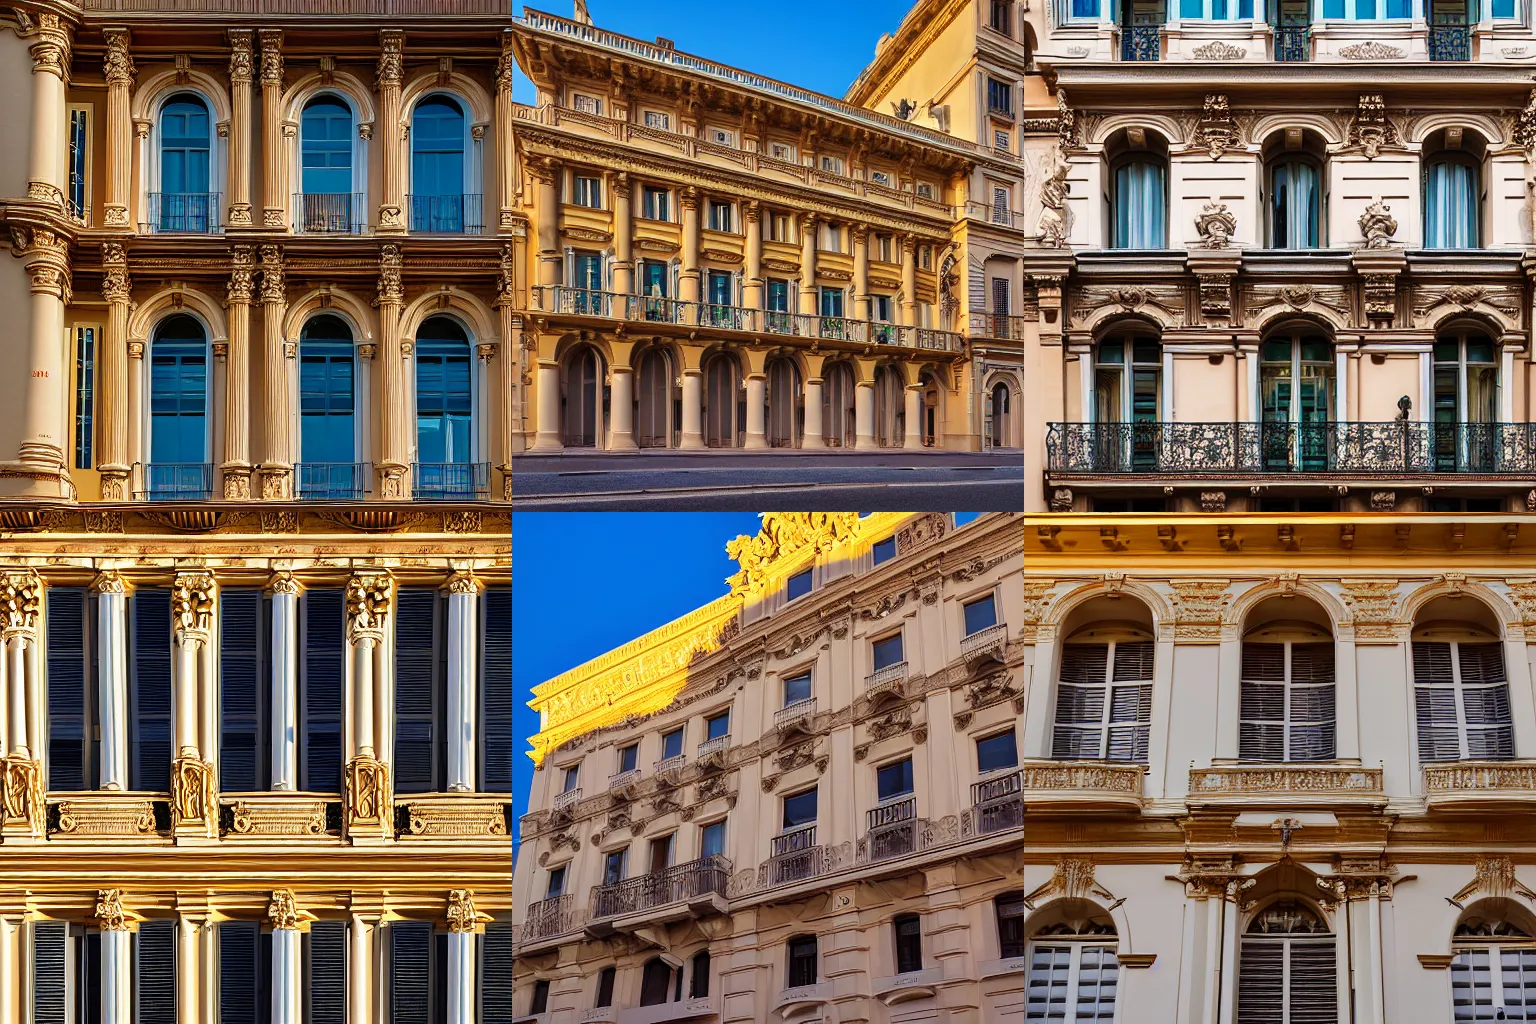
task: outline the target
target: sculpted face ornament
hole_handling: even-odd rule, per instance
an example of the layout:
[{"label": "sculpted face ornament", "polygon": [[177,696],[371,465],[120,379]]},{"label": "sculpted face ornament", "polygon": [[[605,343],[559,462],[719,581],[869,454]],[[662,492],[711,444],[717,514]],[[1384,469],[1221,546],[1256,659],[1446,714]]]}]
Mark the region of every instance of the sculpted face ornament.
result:
[{"label": "sculpted face ornament", "polygon": [[1398,222],[1390,213],[1390,207],[1382,200],[1378,199],[1368,206],[1358,221],[1367,249],[1382,249],[1392,247],[1392,237],[1398,228]]},{"label": "sculpted face ornament", "polygon": [[1196,221],[1197,229],[1207,248],[1216,249],[1227,248],[1236,229],[1235,218],[1226,203],[1213,202],[1205,205]]}]

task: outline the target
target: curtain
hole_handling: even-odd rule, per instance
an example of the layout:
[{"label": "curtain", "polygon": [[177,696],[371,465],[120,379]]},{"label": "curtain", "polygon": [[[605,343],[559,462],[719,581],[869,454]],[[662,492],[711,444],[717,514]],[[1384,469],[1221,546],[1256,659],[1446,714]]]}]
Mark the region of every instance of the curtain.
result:
[{"label": "curtain", "polygon": [[1319,246],[1320,194],[1317,168],[1311,163],[1298,160],[1289,160],[1276,165],[1273,172],[1272,245],[1277,248],[1313,248]]},{"label": "curtain", "polygon": [[1429,164],[1426,174],[1425,201],[1426,205],[1425,244],[1427,248],[1473,248],[1477,246],[1477,169],[1469,164],[1447,159],[1439,159]]},{"label": "curtain", "polygon": [[1143,158],[1129,161],[1117,167],[1115,178],[1115,231],[1114,248],[1159,249],[1165,247],[1166,226],[1165,171],[1161,161]]}]

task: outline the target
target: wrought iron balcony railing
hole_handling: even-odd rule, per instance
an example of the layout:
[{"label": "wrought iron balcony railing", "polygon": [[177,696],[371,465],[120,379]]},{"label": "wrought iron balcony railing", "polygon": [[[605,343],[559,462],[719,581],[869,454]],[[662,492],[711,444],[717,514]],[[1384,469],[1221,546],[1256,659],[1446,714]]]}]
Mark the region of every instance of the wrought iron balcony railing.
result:
[{"label": "wrought iron balcony railing", "polygon": [[904,661],[884,666],[865,678],[865,692],[871,694],[888,691],[900,692],[906,680],[908,668],[908,662]]},{"label": "wrought iron balcony railing", "polygon": [[731,735],[729,733],[711,738],[701,742],[697,748],[696,756],[701,759],[711,755],[722,754],[730,747]]},{"label": "wrought iron balcony railing", "polygon": [[687,765],[687,754],[678,754],[673,756],[664,758],[656,762],[655,768],[658,775],[678,772]]},{"label": "wrought iron balcony railing", "polygon": [[722,855],[713,855],[609,885],[594,887],[592,917],[598,919],[633,914],[676,903],[693,901],[712,894],[724,897],[731,872],[731,862]]},{"label": "wrought iron balcony railing", "polygon": [[295,467],[297,495],[302,500],[358,500],[366,494],[370,467],[364,463],[297,463]]},{"label": "wrought iron balcony railing", "polygon": [[151,463],[143,466],[145,490],[141,495],[153,501],[184,501],[209,500],[213,494],[213,465],[205,463]]},{"label": "wrought iron balcony railing", "polygon": [[825,852],[815,841],[816,826],[812,824],[794,828],[772,838],[770,845],[770,859],[760,867],[760,886],[773,886],[809,879],[823,873],[829,867]]},{"label": "wrought iron balcony railing", "polygon": [[1279,62],[1308,62],[1311,58],[1311,27],[1307,25],[1281,25],[1274,28],[1274,59]]},{"label": "wrought iron balcony railing", "polygon": [[486,499],[489,494],[490,463],[413,463],[413,497],[428,500],[472,501]]},{"label": "wrought iron balcony railing", "polygon": [[550,898],[531,904],[527,910],[522,935],[524,941],[558,935],[574,929],[576,923],[574,913],[575,907],[573,895],[567,894]]},{"label": "wrought iron balcony railing", "polygon": [[484,228],[481,214],[482,200],[481,194],[450,194],[446,195],[411,195],[406,197],[409,213],[409,227],[412,232],[448,234],[480,234]]},{"label": "wrought iron balcony railing", "polygon": [[1006,647],[1007,635],[1007,623],[996,623],[981,629],[962,638],[960,647],[961,657],[967,660],[977,659],[987,654],[1001,651]]},{"label": "wrought iron balcony railing", "polygon": [[1012,340],[1022,340],[1025,335],[1026,318],[1022,316],[996,313],[973,315],[971,334],[975,336]]},{"label": "wrought iron balcony railing", "polygon": [[296,232],[309,233],[361,233],[367,225],[367,213],[364,193],[294,193],[294,208],[297,215],[294,227]]},{"label": "wrought iron balcony railing", "polygon": [[1471,27],[1464,24],[1430,24],[1428,28],[1428,48],[1430,61],[1457,62],[1466,62],[1471,60]]},{"label": "wrought iron balcony railing", "polygon": [[141,231],[163,233],[217,233],[221,231],[220,212],[220,193],[172,193],[157,192],[147,194],[147,221],[141,225]]},{"label": "wrought iron balcony railing", "polygon": [[811,697],[788,705],[774,714],[774,725],[776,729],[781,730],[803,723],[808,723],[814,716],[816,708],[816,697]]},{"label": "wrought iron balcony railing", "polygon": [[564,791],[557,795],[554,802],[554,809],[558,811],[572,807],[579,803],[582,797],[582,791],[580,787]]},{"label": "wrought iron balcony railing", "polygon": [[1251,422],[1107,423],[1052,423],[1047,430],[1047,465],[1051,473],[1098,475],[1168,475],[1211,476],[1280,474],[1351,474],[1372,477],[1434,474],[1529,475],[1536,473],[1536,423],[1445,423],[1399,420],[1387,422],[1258,423]]},{"label": "wrought iron balcony railing", "polygon": [[609,777],[608,786],[610,790],[634,785],[643,779],[641,769],[636,768],[614,774]]},{"label": "wrought iron balcony railing", "polygon": [[984,835],[1013,828],[1022,827],[1024,806],[1021,771],[1016,771],[972,784],[972,803],[976,816],[978,834]]},{"label": "wrought iron balcony railing", "polygon": [[867,812],[867,833],[865,837],[865,849],[867,860],[878,861],[911,854],[917,849],[917,825],[915,796],[908,796],[901,799],[884,803]]},{"label": "wrought iron balcony railing", "polygon": [[1126,61],[1149,62],[1159,61],[1161,57],[1161,27],[1157,25],[1131,25],[1121,27],[1122,41],[1122,51],[1121,60]]}]

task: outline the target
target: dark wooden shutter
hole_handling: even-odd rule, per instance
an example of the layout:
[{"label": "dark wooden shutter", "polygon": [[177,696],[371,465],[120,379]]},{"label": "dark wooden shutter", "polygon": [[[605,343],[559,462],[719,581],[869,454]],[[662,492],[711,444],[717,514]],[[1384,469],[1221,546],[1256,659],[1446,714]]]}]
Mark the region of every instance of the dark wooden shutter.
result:
[{"label": "dark wooden shutter", "polygon": [[68,925],[63,922],[33,922],[32,927],[33,976],[32,981],[32,1024],[68,1024],[67,1004],[66,959],[66,944],[68,940]]},{"label": "dark wooden shutter", "polygon": [[143,921],[136,933],[136,949],[134,984],[136,1003],[135,1024],[155,1022],[177,1023],[175,952],[177,922],[168,920]]},{"label": "dark wooden shutter", "polygon": [[100,931],[92,929],[76,939],[77,945],[76,968],[74,974],[74,1024],[102,1024],[101,985],[102,972]]},{"label": "dark wooden shutter", "polygon": [[46,666],[48,723],[48,791],[93,789],[96,782],[89,755],[93,714],[92,688],[87,676],[89,639],[88,595],[84,589],[50,587],[47,591],[47,662]]},{"label": "dark wooden shutter", "polygon": [[227,921],[218,924],[219,970],[219,1024],[270,1024],[270,986],[271,934],[262,932],[258,922]]},{"label": "dark wooden shutter", "polygon": [[397,793],[431,792],[440,789],[441,737],[443,662],[441,637],[442,599],[434,589],[401,589],[396,596],[395,651],[396,660],[394,773]]},{"label": "dark wooden shutter", "polygon": [[485,591],[483,602],[483,622],[481,632],[481,714],[480,791],[492,793],[511,793],[512,738],[511,605],[511,588],[496,588]]},{"label": "dark wooden shutter", "polygon": [[346,961],[347,923],[340,921],[322,921],[313,923],[306,937],[308,960],[308,1020],[315,1023],[346,1020]]},{"label": "dark wooden shutter", "polygon": [[481,941],[482,961],[480,974],[482,999],[481,1024],[511,1024],[513,1019],[512,972],[512,932],[510,923],[493,923],[487,925]]},{"label": "dark wooden shutter", "polygon": [[431,975],[430,966],[433,926],[424,922],[395,922],[389,926],[391,974],[390,978],[391,1024],[437,1024],[431,1020]]},{"label": "dark wooden shutter", "polygon": [[131,670],[130,721],[132,728],[130,743],[132,758],[130,787],[135,790],[168,791],[173,756],[171,712],[172,694],[170,592],[166,590],[140,590],[131,599]]},{"label": "dark wooden shutter", "polygon": [[270,761],[265,725],[270,683],[264,660],[266,623],[264,594],[256,590],[229,590],[220,595],[220,704],[221,710],[220,789],[227,792],[247,792],[267,789]]},{"label": "dark wooden shutter", "polygon": [[303,603],[304,654],[302,667],[299,736],[300,785],[303,790],[328,793],[341,791],[342,759],[342,721],[346,647],[343,594],[342,590],[313,590],[306,593]]}]

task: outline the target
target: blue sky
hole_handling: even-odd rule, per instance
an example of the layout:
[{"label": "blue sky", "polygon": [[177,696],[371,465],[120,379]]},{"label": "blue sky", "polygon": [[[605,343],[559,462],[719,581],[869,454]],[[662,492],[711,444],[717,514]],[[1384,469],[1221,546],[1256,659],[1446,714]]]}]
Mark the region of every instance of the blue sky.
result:
[{"label": "blue sky", "polygon": [[[672,40],[677,50],[840,98],[874,54],[875,44],[883,33],[894,33],[912,0],[780,0],[769,6],[713,0],[658,0],[649,4],[628,0],[586,0],[595,26],[647,41],[662,36]],[[570,18],[573,9],[571,0],[537,0],[527,6],[546,13]],[[514,99],[526,103],[534,101],[530,83],[514,70]],[[523,5],[515,2],[514,9],[520,12]]]}]

